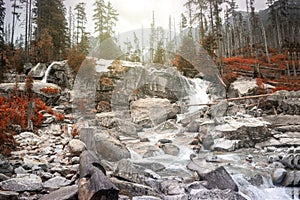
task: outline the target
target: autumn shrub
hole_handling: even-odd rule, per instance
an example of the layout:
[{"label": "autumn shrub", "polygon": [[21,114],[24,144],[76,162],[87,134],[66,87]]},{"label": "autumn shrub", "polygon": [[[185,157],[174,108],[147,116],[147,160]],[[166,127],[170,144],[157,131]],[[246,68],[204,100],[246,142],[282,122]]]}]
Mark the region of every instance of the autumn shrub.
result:
[{"label": "autumn shrub", "polygon": [[86,57],[83,52],[78,51],[78,49],[74,47],[69,50],[67,58],[69,66],[77,73],[78,72],[83,61],[84,61]]},{"label": "autumn shrub", "polygon": [[58,94],[59,93],[59,89],[58,88],[54,88],[49,86],[42,88],[39,90],[45,94],[52,95]]},{"label": "autumn shrub", "polygon": [[28,130],[28,122],[31,121],[35,130],[43,124],[44,117],[41,111],[45,111],[55,116],[57,121],[64,121],[64,115],[59,113],[54,112],[50,106],[47,106],[45,102],[38,97],[34,97],[32,90],[32,84],[30,76],[26,79],[25,86],[25,92],[20,92],[18,82],[17,80],[12,92],[7,96],[0,96],[0,149],[0,153],[6,155],[10,153],[16,145],[13,135],[17,134],[15,127],[18,126],[23,130]]}]

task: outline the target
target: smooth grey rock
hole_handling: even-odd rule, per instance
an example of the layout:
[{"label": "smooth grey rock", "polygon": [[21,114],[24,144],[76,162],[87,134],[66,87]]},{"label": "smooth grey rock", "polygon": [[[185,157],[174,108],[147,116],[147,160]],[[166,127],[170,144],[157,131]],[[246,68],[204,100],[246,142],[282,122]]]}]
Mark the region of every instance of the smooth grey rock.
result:
[{"label": "smooth grey rock", "polygon": [[20,166],[14,170],[16,174],[28,174],[28,172],[21,166]]},{"label": "smooth grey rock", "polygon": [[120,160],[117,164],[117,167],[115,168],[114,173],[115,175],[122,178],[126,180],[130,180],[130,181],[138,183],[142,183],[142,179],[144,179],[144,172],[145,168],[141,166],[134,164],[129,160],[125,159],[122,159],[124,160]]},{"label": "smooth grey rock", "polygon": [[0,200],[18,200],[19,193],[12,191],[1,191],[0,189]]},{"label": "smooth grey rock", "polygon": [[272,180],[275,185],[280,185],[283,181],[287,173],[287,171],[285,169],[281,168],[276,168],[272,173]]},{"label": "smooth grey rock", "polygon": [[153,170],[155,172],[161,171],[165,169],[166,168],[163,164],[159,163],[150,162],[147,162],[143,163],[134,163],[141,166],[145,168]]},{"label": "smooth grey rock", "polygon": [[160,185],[161,189],[164,194],[169,195],[177,195],[184,194],[185,190],[184,189],[181,185],[177,180],[167,180],[160,183]]},{"label": "smooth grey rock", "polygon": [[55,191],[51,192],[48,194],[43,196],[40,200],[76,200],[79,198],[77,197],[78,191],[78,187],[77,185],[74,185],[70,186],[62,187]]},{"label": "smooth grey rock", "polygon": [[214,144],[214,140],[212,135],[208,133],[209,134],[204,135],[201,139],[202,139],[202,145],[203,149],[208,150],[212,150]]},{"label": "smooth grey rock", "polygon": [[201,189],[194,192],[197,194],[192,194],[189,199],[192,200],[230,200],[247,200],[243,196],[238,193],[233,191],[229,189],[219,190],[221,189],[215,189],[209,190],[205,189]]},{"label": "smooth grey rock", "polygon": [[211,106],[210,112],[209,113],[212,119],[213,118],[217,118],[222,117],[226,114],[228,107],[228,103],[225,99],[224,101],[220,101],[218,104]]},{"label": "smooth grey rock", "polygon": [[130,158],[130,153],[129,151],[124,144],[123,144],[109,133],[110,132],[103,131],[98,133],[97,132],[94,136],[95,144],[95,150],[102,158],[103,159],[110,161],[114,161],[112,162],[118,161],[122,159]]},{"label": "smooth grey rock", "polygon": [[94,138],[95,130],[94,128],[81,128],[80,131],[80,140],[85,143],[87,150],[93,150],[95,147],[95,142]]},{"label": "smooth grey rock", "polygon": [[232,152],[233,151],[236,149],[237,145],[239,142],[239,140],[227,140],[223,138],[219,138],[214,140],[214,144],[212,148],[213,150],[218,151]]},{"label": "smooth grey rock", "polygon": [[60,188],[66,186],[70,185],[71,183],[71,181],[65,178],[60,176],[55,176],[57,177],[52,178],[47,181],[43,183],[43,187],[51,190]]},{"label": "smooth grey rock", "polygon": [[145,127],[150,127],[155,126],[171,118],[175,118],[175,117],[178,112],[172,105],[168,99],[152,98],[148,98],[146,99],[140,99],[131,103],[130,107],[132,120],[135,123],[141,125]]},{"label": "smooth grey rock", "polygon": [[189,200],[189,196],[186,194],[180,194],[182,195],[177,195],[163,196],[163,200]]},{"label": "smooth grey rock", "polygon": [[6,158],[1,154],[0,155],[0,172],[1,174],[10,175],[12,174],[14,169],[13,168]]},{"label": "smooth grey rock", "polygon": [[233,191],[238,191],[238,187],[236,183],[235,183],[233,179],[223,166],[221,166],[207,173],[200,173],[201,180],[207,181],[207,185],[205,187],[209,189],[219,189],[223,190],[225,189],[229,189]]},{"label": "smooth grey rock", "polygon": [[156,197],[152,196],[136,196],[131,199],[133,200],[160,200],[161,198]]},{"label": "smooth grey rock", "polygon": [[166,139],[160,139],[158,142],[162,144],[171,143],[172,143],[172,140]]},{"label": "smooth grey rock", "polygon": [[69,143],[69,147],[70,151],[73,155],[77,155],[78,157],[85,149],[86,151],[86,147],[85,143],[84,143],[78,139],[72,139]]},{"label": "smooth grey rock", "polygon": [[171,155],[176,156],[178,155],[180,151],[179,147],[178,147],[175,145],[167,143],[167,144],[162,145],[162,150],[163,150],[165,154],[167,154]]},{"label": "smooth grey rock", "polygon": [[31,191],[38,191],[42,190],[42,181],[40,177],[32,174],[28,174],[30,175],[18,175],[17,178],[12,178],[8,180],[0,182],[0,187],[5,190],[9,190],[18,192]]},{"label": "smooth grey rock", "polygon": [[107,128],[112,128],[116,126],[116,119],[117,121],[116,114],[113,112],[102,112],[104,113],[100,113],[96,114],[96,118],[99,125]]}]

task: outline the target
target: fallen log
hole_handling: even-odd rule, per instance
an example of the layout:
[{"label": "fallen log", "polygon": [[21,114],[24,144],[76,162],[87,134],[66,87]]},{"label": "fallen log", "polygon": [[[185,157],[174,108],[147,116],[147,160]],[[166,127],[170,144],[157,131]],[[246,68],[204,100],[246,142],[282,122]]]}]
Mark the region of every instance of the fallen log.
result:
[{"label": "fallen log", "polygon": [[105,200],[118,200],[119,189],[117,188],[105,174],[106,173],[104,168],[101,164],[98,158],[90,151],[84,151],[80,156],[80,178],[78,184],[78,200],[94,200],[98,199]]},{"label": "fallen log", "polygon": [[267,97],[273,94],[274,93],[271,93],[267,94],[257,95],[247,96],[232,98],[224,99],[216,100],[216,102],[214,102],[203,104],[191,104],[187,105],[188,107],[195,106],[206,106],[204,105],[208,106],[215,105],[222,101],[236,101],[241,100],[254,99],[258,98]]}]

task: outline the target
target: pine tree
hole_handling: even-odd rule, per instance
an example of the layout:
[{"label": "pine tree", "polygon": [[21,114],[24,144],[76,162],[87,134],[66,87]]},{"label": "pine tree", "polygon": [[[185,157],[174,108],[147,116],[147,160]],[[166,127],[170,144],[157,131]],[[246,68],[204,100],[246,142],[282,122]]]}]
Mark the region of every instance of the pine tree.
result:
[{"label": "pine tree", "polygon": [[68,47],[67,44],[68,37],[67,36],[67,22],[65,16],[65,8],[62,0],[51,0],[53,1],[45,0],[36,0],[34,12],[36,26],[35,33],[35,40],[40,41],[43,33],[47,30],[52,39],[54,47],[53,59],[59,60],[64,58],[66,53],[65,49]]},{"label": "pine tree", "polygon": [[95,32],[98,33],[98,36],[100,43],[109,38],[113,36],[114,32],[114,28],[116,25],[116,21],[119,19],[117,18],[118,14],[117,11],[113,8],[111,3],[109,1],[107,5],[106,5],[104,1],[105,0],[97,0],[94,4],[95,7],[94,12],[93,19],[95,22]]},{"label": "pine tree", "polygon": [[86,25],[87,21],[85,9],[85,3],[81,2],[75,6],[76,18],[76,24],[77,22],[76,31],[76,45],[79,51],[86,55],[88,54],[89,44],[89,34],[90,33],[86,32]]}]

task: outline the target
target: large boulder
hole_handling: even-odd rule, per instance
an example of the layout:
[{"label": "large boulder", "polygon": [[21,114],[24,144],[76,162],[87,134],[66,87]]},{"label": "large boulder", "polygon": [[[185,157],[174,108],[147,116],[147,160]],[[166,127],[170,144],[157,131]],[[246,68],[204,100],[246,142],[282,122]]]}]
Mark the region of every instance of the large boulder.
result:
[{"label": "large boulder", "polygon": [[32,174],[27,174],[25,175],[19,175],[15,178],[12,178],[5,181],[0,182],[0,185],[1,189],[6,190],[14,191],[18,192],[31,191],[38,191],[42,190],[43,186],[42,185],[42,181],[40,177]]},{"label": "large boulder", "polygon": [[163,122],[169,120],[167,119],[175,118],[177,113],[179,112],[179,109],[176,109],[176,106],[173,106],[168,99],[152,98],[149,98],[145,99],[140,99],[131,103],[130,107],[132,120],[135,123],[141,125],[145,127],[150,127],[155,126]]},{"label": "large boulder", "polygon": [[124,144],[122,144],[119,140],[114,137],[107,131],[103,131],[101,132],[95,133],[94,137],[95,145],[94,149],[101,157],[103,159],[114,162],[126,158],[130,158],[131,155],[129,151]]},{"label": "large boulder", "polygon": [[214,131],[217,133],[221,133],[221,137],[222,137],[229,140],[234,140],[235,146],[237,148],[249,147],[253,147],[257,144],[268,140],[272,135],[269,129],[268,128],[269,123],[259,118],[254,118],[244,116],[246,117],[234,118],[236,119],[230,118],[226,119],[226,123],[224,123],[215,127]]},{"label": "large boulder", "polygon": [[238,191],[238,187],[234,180],[223,166],[217,168],[216,169],[206,173],[201,173],[199,174],[201,179],[205,181],[207,181],[207,184],[204,186],[208,189],[220,189],[222,190],[229,189],[233,191]]}]

